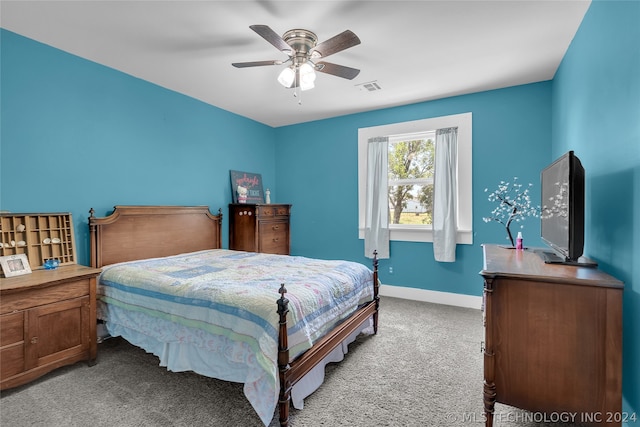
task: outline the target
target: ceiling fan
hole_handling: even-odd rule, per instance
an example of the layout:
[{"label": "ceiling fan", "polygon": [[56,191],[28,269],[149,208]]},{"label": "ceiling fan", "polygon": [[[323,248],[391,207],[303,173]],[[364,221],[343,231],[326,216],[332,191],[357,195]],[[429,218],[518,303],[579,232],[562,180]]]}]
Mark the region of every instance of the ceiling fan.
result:
[{"label": "ceiling fan", "polygon": [[279,50],[290,57],[286,60],[274,60],[232,63],[234,67],[240,68],[273,65],[291,64],[280,73],[278,80],[282,85],[288,88],[300,87],[301,91],[314,88],[315,71],[333,75],[351,80],[359,74],[360,70],[345,66],[318,60],[357,45],[361,43],[359,38],[351,31],[347,30],[325,41],[318,44],[316,34],[308,30],[300,29],[293,29],[288,31],[281,37],[266,25],[251,25],[250,28]]}]

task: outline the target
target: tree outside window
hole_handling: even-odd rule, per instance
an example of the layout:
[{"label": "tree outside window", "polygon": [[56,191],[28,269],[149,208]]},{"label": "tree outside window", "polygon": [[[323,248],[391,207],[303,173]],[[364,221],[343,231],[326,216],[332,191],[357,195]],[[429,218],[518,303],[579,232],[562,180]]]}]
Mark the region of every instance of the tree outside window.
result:
[{"label": "tree outside window", "polygon": [[435,130],[418,134],[394,136],[389,140],[388,167],[389,205],[389,217],[391,224],[426,226],[430,227],[432,223],[433,181],[435,146]]}]

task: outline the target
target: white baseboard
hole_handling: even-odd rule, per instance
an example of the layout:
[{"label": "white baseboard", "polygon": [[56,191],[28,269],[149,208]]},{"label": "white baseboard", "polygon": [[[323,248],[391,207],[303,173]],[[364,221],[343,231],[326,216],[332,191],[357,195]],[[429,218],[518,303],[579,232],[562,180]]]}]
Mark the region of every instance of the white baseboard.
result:
[{"label": "white baseboard", "polygon": [[397,286],[382,284],[379,289],[380,296],[386,296],[398,298],[455,306],[478,309],[482,308],[482,296],[476,296],[452,293]]}]

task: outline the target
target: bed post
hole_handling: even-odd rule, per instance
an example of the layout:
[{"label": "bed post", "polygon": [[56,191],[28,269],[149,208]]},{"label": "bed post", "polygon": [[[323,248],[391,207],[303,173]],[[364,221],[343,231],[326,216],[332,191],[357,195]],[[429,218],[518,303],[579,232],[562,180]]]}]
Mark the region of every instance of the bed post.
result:
[{"label": "bed post", "polygon": [[279,403],[279,417],[280,425],[284,427],[288,427],[291,388],[287,374],[289,367],[289,358],[287,321],[286,317],[288,312],[288,306],[289,300],[283,296],[287,291],[283,283],[278,291],[281,295],[277,302],[278,307],[277,312],[279,315],[278,352],[278,362],[280,386]]},{"label": "bed post", "polygon": [[94,218],[94,214],[95,212],[93,208],[90,208],[90,215],[88,221],[89,225],[90,237],[90,266],[94,268],[98,268],[97,251],[97,233],[95,224],[92,223],[92,219]]},{"label": "bed post", "polygon": [[377,257],[377,250],[374,250],[373,255],[373,283],[374,289],[373,289],[375,305],[375,311],[373,315],[373,320],[374,334],[377,334],[378,324],[379,299],[379,292],[378,269],[378,263],[379,261]]}]

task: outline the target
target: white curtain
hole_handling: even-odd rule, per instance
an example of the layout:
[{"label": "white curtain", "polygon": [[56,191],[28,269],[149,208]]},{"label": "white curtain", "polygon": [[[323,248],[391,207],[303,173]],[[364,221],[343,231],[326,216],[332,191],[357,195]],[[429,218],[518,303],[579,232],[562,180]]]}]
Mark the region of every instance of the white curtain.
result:
[{"label": "white curtain", "polygon": [[387,173],[388,157],[388,137],[376,137],[368,140],[367,155],[367,177],[365,222],[364,245],[366,257],[373,258],[373,251],[377,251],[378,259],[389,259],[389,234],[388,177]]},{"label": "white curtain", "polygon": [[455,262],[456,243],[457,201],[456,193],[457,185],[457,128],[446,128],[436,130],[434,178],[433,225],[433,244],[435,260],[441,262]]}]

